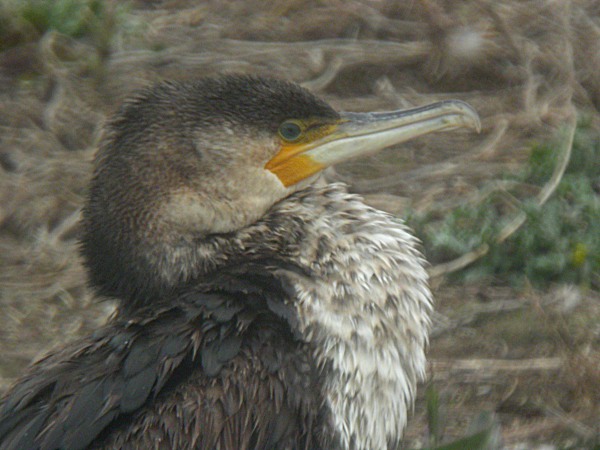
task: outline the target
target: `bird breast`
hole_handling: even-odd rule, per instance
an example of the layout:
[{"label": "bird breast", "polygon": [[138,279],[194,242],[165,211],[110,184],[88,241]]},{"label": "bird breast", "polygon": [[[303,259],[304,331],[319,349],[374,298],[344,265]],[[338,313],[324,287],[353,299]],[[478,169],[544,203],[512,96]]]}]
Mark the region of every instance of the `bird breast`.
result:
[{"label": "bird breast", "polygon": [[407,410],[413,403],[417,383],[425,374],[425,355],[432,303],[423,258],[417,249],[418,243],[408,232],[402,222],[388,214],[365,205],[358,196],[349,194],[342,185],[330,185],[323,188],[315,188],[296,194],[299,201],[281,203],[282,213],[305,219],[303,242],[298,261],[310,269],[311,277],[296,276],[293,284],[297,294],[298,329],[304,339],[312,344],[314,358],[324,374],[323,395],[330,413],[330,424],[344,448],[386,449],[389,442],[397,442],[407,421]]}]

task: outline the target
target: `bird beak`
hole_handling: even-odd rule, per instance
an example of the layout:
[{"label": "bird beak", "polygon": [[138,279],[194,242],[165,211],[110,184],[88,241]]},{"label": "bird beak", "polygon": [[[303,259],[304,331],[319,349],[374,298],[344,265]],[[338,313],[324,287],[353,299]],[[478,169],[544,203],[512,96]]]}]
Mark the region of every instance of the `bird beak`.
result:
[{"label": "bird beak", "polygon": [[448,100],[417,108],[387,112],[359,113],[346,112],[341,114],[341,118],[337,123],[330,125],[328,131],[314,140],[297,144],[287,144],[266,164],[265,168],[275,174],[286,187],[293,185],[319,172],[329,166],[360,156],[368,155],[384,148],[404,142],[426,134],[459,128],[469,128],[479,132],[481,127],[479,116],[471,106],[464,102],[456,100]]}]

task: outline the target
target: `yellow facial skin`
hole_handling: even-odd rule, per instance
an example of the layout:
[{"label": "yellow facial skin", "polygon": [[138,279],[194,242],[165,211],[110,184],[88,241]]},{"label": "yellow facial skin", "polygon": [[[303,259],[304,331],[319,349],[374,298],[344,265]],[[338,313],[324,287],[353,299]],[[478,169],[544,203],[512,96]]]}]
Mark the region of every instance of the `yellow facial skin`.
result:
[{"label": "yellow facial skin", "polygon": [[280,128],[279,135],[281,146],[277,154],[264,167],[275,174],[286,188],[319,172],[329,166],[359,156],[363,156],[373,152],[429,133],[460,128],[468,128],[479,131],[481,126],[479,117],[474,109],[464,102],[457,100],[448,100],[416,108],[388,112],[366,113],[341,113],[341,118],[333,124],[314,119],[303,121],[293,119],[284,122]]},{"label": "yellow facial skin", "polygon": [[328,124],[321,123],[316,120],[306,121],[292,121],[301,128],[301,133],[299,137],[291,142],[280,136],[281,142],[281,146],[279,151],[265,166],[265,168],[275,174],[280,180],[285,187],[291,186],[319,172],[324,169],[327,165],[315,160],[310,154],[304,153],[313,148],[315,143],[323,140],[334,132],[337,127],[338,123]]}]

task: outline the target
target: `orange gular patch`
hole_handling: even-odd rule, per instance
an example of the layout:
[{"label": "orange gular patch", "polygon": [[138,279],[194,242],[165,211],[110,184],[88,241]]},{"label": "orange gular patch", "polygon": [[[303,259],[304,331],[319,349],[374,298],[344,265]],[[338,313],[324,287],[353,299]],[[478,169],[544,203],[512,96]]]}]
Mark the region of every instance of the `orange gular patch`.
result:
[{"label": "orange gular patch", "polygon": [[297,152],[283,156],[283,148],[276,156],[265,165],[265,168],[275,174],[286,188],[291,186],[317,173],[326,167],[322,164],[317,162],[308,155]]},{"label": "orange gular patch", "polygon": [[269,160],[265,166],[266,169],[271,171],[278,166],[284,164],[291,158],[300,154],[306,150],[306,144],[302,143],[284,143],[281,147],[278,153],[270,160]]},{"label": "orange gular patch", "polygon": [[281,146],[281,150],[265,165],[265,169],[269,170],[276,175],[284,186],[288,187],[299,182],[324,169],[324,165],[317,162],[308,155],[301,153],[306,149],[306,145],[300,144],[288,144]]}]

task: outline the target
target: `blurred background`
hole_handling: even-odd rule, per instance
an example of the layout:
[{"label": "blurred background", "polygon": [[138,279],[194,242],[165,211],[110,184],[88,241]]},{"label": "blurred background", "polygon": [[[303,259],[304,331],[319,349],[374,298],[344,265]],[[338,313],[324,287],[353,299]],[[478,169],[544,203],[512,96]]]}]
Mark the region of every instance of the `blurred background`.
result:
[{"label": "blurred background", "polygon": [[429,384],[419,389],[419,398],[404,438],[407,448],[450,442],[481,428],[493,429],[498,445],[507,449],[600,447],[600,2],[589,0],[472,0],[458,1],[343,0],[203,1],[0,0],[0,392],[5,390],[26,365],[57,345],[86,333],[103,323],[115,308],[110,300],[100,301],[89,291],[77,249],[78,223],[98,134],[104,120],[131,91],[162,79],[189,79],[223,73],[247,73],[280,77],[300,83],[343,111],[389,110],[453,98],[467,101],[481,114],[483,129],[479,135],[464,131],[434,135],[327,171],[327,179],[346,182],[370,204],[406,219],[424,244],[437,303],[429,355]]}]

